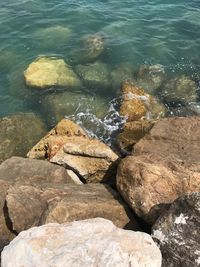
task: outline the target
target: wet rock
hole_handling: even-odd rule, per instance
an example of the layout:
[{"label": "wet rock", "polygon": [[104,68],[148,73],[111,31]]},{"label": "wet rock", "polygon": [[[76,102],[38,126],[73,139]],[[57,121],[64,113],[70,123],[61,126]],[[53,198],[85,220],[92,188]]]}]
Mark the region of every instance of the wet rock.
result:
[{"label": "wet rock", "polygon": [[34,33],[33,38],[33,43],[38,47],[48,49],[57,48],[61,48],[66,45],[66,44],[69,40],[71,38],[72,32],[70,28],[65,26],[59,25],[55,25],[45,28],[40,28]]},{"label": "wet rock", "polygon": [[86,114],[89,112],[100,118],[104,117],[106,115],[108,107],[108,102],[109,100],[99,96],[93,96],[90,94],[82,92],[81,93],[75,92],[66,91],[64,92],[45,95],[42,101],[42,110],[45,114],[45,118],[46,118],[49,125],[54,125],[66,116],[70,116],[75,115],[82,112]]},{"label": "wet rock", "polygon": [[57,164],[61,165],[67,168],[71,169],[81,177],[87,182],[114,182],[116,167],[118,156],[106,145],[98,140],[82,137],[73,137],[68,139],[64,145],[54,156],[50,157],[50,161]]},{"label": "wet rock", "polygon": [[199,146],[197,145],[200,140],[200,117],[191,117],[189,118],[171,118],[162,120],[156,123],[149,133],[134,146],[134,154],[123,159],[119,165],[117,179],[117,185],[120,192],[123,197],[136,213],[147,222],[153,224],[161,213],[165,211],[168,206],[178,197],[189,192],[198,192],[200,189],[200,177]]},{"label": "wet rock", "polygon": [[165,70],[163,66],[159,64],[150,66],[145,65],[141,66],[137,75],[137,80],[136,82],[137,86],[143,88],[147,93],[155,95],[157,91],[157,89],[161,86],[165,79]]},{"label": "wet rock", "polygon": [[144,92],[144,90],[137,87],[132,83],[130,82],[124,82],[121,91],[123,100],[122,101],[120,108],[120,115],[123,116],[127,117],[127,121],[132,121],[139,120],[144,118],[149,119],[155,119],[159,118],[163,116],[165,112],[165,110],[164,106],[159,103],[158,102],[154,97]]},{"label": "wet rock", "polygon": [[99,34],[90,34],[92,35],[88,35],[84,36],[83,41],[83,51],[82,51],[84,55],[83,56],[86,61],[86,59],[91,60],[95,59],[98,57],[102,54],[105,48],[105,38],[103,35]]},{"label": "wet rock", "polygon": [[118,88],[119,90],[123,82],[127,80],[132,79],[133,77],[134,68],[132,64],[128,63],[124,63],[119,65],[118,65],[112,70],[110,74],[112,86],[115,91],[118,91]]},{"label": "wet rock", "polygon": [[99,61],[96,62],[91,64],[85,65],[77,65],[76,70],[77,73],[81,78],[86,86],[94,87],[92,88],[94,89],[97,87],[102,89],[102,90],[108,87],[110,84],[109,69],[107,65],[106,64]]},{"label": "wet rock", "polygon": [[155,124],[157,122],[154,120],[142,120],[138,121],[133,121],[125,123],[124,128],[123,126],[122,132],[118,134],[117,139],[117,143],[120,150],[123,154],[130,154],[132,151],[135,144],[148,133]]},{"label": "wet rock", "polygon": [[30,229],[19,234],[4,250],[2,254],[2,264],[4,267],[35,266],[55,266],[59,267],[67,265],[72,267],[79,266],[85,266],[89,267],[96,266],[102,267],[106,266],[110,267],[117,266],[123,267],[134,266],[141,266],[161,267],[161,255],[160,251],[150,236],[145,233],[121,230],[114,226],[110,221],[100,218],[90,220],[80,221],[62,225],[56,224],[49,224],[39,227]]},{"label": "wet rock", "polygon": [[44,137],[29,151],[27,155],[29,158],[44,159],[49,158],[56,154],[63,145],[65,144],[69,137],[78,136],[85,136],[87,135],[83,129],[72,121],[65,119],[63,119]]},{"label": "wet rock", "polygon": [[63,59],[59,59],[54,57],[40,57],[30,64],[27,69],[24,73],[24,75],[27,86],[34,87],[40,89],[42,89],[54,86],[58,86],[70,88],[71,87],[80,87],[81,83],[79,79],[69,65],[67,65]]},{"label": "wet rock", "polygon": [[163,259],[162,267],[167,267],[181,266],[188,267],[195,267],[200,266],[200,240],[199,236],[200,222],[200,193],[191,193],[180,198],[174,201],[170,208],[163,216],[159,218],[155,225],[153,227],[152,235],[155,241],[160,247],[162,253]]},{"label": "wet rock", "polygon": [[182,103],[184,104],[192,102],[196,102],[197,98],[196,92],[197,90],[197,86],[195,82],[193,81],[188,77],[184,75],[181,75],[170,80],[163,85],[159,94],[160,94],[164,101],[168,103],[175,104]]},{"label": "wet rock", "polygon": [[1,130],[0,139],[0,162],[12,156],[25,156],[29,150],[46,132],[46,128],[44,124],[39,117],[32,113],[18,113],[18,114],[0,118],[0,126]]}]

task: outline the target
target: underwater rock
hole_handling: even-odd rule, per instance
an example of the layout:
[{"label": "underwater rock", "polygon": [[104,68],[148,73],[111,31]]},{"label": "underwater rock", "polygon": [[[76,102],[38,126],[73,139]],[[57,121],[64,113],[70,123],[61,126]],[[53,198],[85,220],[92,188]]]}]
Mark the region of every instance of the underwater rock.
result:
[{"label": "underwater rock", "polygon": [[182,195],[187,193],[200,191],[200,157],[199,159],[200,147],[197,145],[200,141],[200,117],[190,117],[188,118],[168,118],[157,122],[147,135],[144,136],[134,147],[134,152],[132,156],[128,156],[120,162],[117,175],[117,186],[120,193],[128,204],[134,210],[136,214],[147,222],[153,224],[156,220],[174,200]]},{"label": "underwater rock", "polygon": [[185,195],[179,198],[173,202],[168,211],[162,216],[161,216],[153,227],[152,236],[154,240],[159,246],[161,250],[163,258],[162,262],[162,266],[165,267],[183,266],[186,267],[196,267],[200,266],[200,239],[199,235],[200,223],[200,192]]},{"label": "underwater rock", "polygon": [[2,118],[0,118],[0,126],[1,130],[0,139],[0,162],[12,156],[25,156],[29,150],[46,132],[46,128],[44,124],[39,117],[32,113],[20,113]]},{"label": "underwater rock", "polygon": [[130,82],[124,82],[122,85],[121,91],[122,97],[122,102],[120,108],[120,115],[123,116],[127,117],[127,121],[133,121],[143,119],[157,119],[165,115],[165,107],[161,104],[152,96],[144,92],[144,90],[137,87],[136,87],[134,83]]},{"label": "underwater rock", "polygon": [[6,52],[1,52],[0,59],[0,69],[2,72],[6,72],[6,73],[12,69],[16,67],[16,65],[20,62],[21,58],[21,55],[15,54],[14,52],[10,51],[4,51]]},{"label": "underwater rock", "polygon": [[34,87],[40,89],[44,89],[50,87],[58,86],[70,88],[71,87],[80,87],[81,83],[79,79],[69,65],[67,65],[63,59],[59,59],[54,57],[39,57],[41,58],[37,58],[34,62],[29,65],[27,69],[24,73],[24,75],[27,86]]},{"label": "underwater rock", "polygon": [[138,73],[137,74],[136,85],[139,87],[143,88],[147,93],[155,95],[157,91],[157,89],[161,86],[165,79],[165,70],[163,66],[159,64],[154,65],[150,66],[145,65],[141,66]]},{"label": "underwater rock", "polygon": [[83,51],[84,56],[83,56],[86,61],[86,59],[91,60],[95,59],[98,57],[102,54],[105,48],[105,37],[101,34],[92,34],[84,36],[82,43]]},{"label": "underwater rock", "polygon": [[98,96],[92,96],[91,94],[82,92],[77,92],[65,91],[63,92],[52,93],[44,96],[42,100],[42,110],[49,125],[54,125],[66,116],[76,115],[78,113],[85,113],[85,114],[89,112],[93,114],[99,118],[103,118],[106,114],[108,109],[108,105],[109,99]]},{"label": "underwater rock", "polygon": [[77,65],[76,67],[76,71],[77,73],[81,78],[86,86],[90,86],[91,87],[95,90],[97,86],[97,88],[103,90],[106,88],[107,89],[110,84],[110,80],[109,75],[110,74],[108,66],[106,64],[99,61],[96,62],[91,64],[83,65]]},{"label": "underwater rock", "polygon": [[28,267],[35,266],[47,267],[52,266],[61,267],[66,266],[75,267],[79,266],[86,267],[92,267],[96,266],[101,267],[126,267],[133,266],[141,267],[145,266],[154,267],[161,267],[162,256],[160,250],[154,242],[150,235],[140,232],[129,231],[118,228],[110,221],[102,218],[96,218],[59,225],[55,223],[33,228],[22,232],[11,242],[9,246],[5,247],[2,254],[2,267],[9,267],[13,266],[17,267],[24,266]]},{"label": "underwater rock", "polygon": [[122,83],[126,80],[132,79],[133,78],[134,68],[132,64],[128,63],[124,63],[116,66],[115,67],[111,72],[110,74],[112,87],[115,92],[117,92],[121,87]]},{"label": "underwater rock", "polygon": [[69,138],[75,136],[82,136],[86,137],[87,135],[85,131],[79,126],[73,122],[69,120],[65,119],[63,119],[45,136],[29,151],[27,155],[29,158],[44,159],[48,159],[59,151],[60,148],[65,144],[68,139]]},{"label": "underwater rock", "polygon": [[67,41],[71,38],[72,32],[70,28],[65,26],[59,25],[56,25],[52,26],[44,28],[40,28],[34,33],[33,38],[33,43],[38,47],[48,49],[57,48],[61,48],[66,45]]},{"label": "underwater rock", "polygon": [[196,102],[197,98],[196,92],[197,90],[197,86],[195,82],[188,77],[184,75],[183,75],[176,77],[166,82],[162,87],[159,93],[160,95],[166,103],[171,103],[172,105],[181,103],[183,104],[187,104],[191,102]]},{"label": "underwater rock", "polygon": [[117,138],[117,142],[118,146],[119,147],[122,154],[131,154],[134,145],[150,131],[157,121],[153,120],[141,120],[139,121],[133,121],[125,123],[125,124],[123,127],[122,132],[118,134]]}]

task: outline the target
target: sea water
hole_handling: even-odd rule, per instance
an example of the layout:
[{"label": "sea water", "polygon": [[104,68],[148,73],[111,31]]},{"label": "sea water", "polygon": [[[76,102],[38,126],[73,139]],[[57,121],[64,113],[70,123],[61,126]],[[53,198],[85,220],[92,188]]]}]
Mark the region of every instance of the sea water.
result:
[{"label": "sea water", "polygon": [[[35,89],[27,88],[24,82],[23,71],[40,55],[61,57],[74,69],[78,63],[88,64],[80,60],[81,48],[81,41],[87,34],[101,34],[105,36],[106,46],[104,52],[97,60],[107,64],[109,70],[118,64],[131,64],[136,71],[141,64],[162,64],[168,72],[189,75],[198,85],[200,58],[200,0],[122,0],[50,0],[0,0],[0,7],[0,117],[19,112],[35,112],[47,121],[49,128],[55,123],[57,119],[47,120],[51,109],[51,103],[42,109],[44,95],[52,92],[52,88],[42,93]],[[98,137],[108,141],[111,134],[120,127],[123,121],[117,112],[118,88],[102,90],[94,88],[80,88],[77,93],[93,96],[98,106],[105,105],[107,110],[102,117],[93,111],[92,106],[88,107],[87,102],[81,103],[77,102],[77,98],[70,97],[69,101],[74,103],[76,112],[71,113],[68,109],[63,115],[85,125],[86,129]],[[49,33],[47,29],[56,26],[67,27],[70,31],[70,37],[66,38],[57,32]]]}]

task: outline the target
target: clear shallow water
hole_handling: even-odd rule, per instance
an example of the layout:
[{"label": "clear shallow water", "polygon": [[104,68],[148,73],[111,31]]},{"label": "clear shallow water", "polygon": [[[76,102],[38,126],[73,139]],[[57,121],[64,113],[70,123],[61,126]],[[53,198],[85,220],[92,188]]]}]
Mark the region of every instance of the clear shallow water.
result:
[{"label": "clear shallow water", "polygon": [[[199,51],[200,45],[200,0],[153,0],[149,1],[139,0],[120,1],[116,0],[54,0],[50,1],[44,0],[0,0],[0,7],[0,84],[0,117],[17,112],[33,111],[39,113],[45,120],[48,116],[49,110],[41,107],[43,102],[44,94],[40,94],[36,91],[26,88],[23,77],[23,72],[32,61],[40,55],[55,56],[61,57],[74,68],[79,63],[87,63],[80,60],[82,38],[87,34],[102,33],[106,39],[106,47],[102,55],[98,59],[107,64],[111,70],[116,64],[129,63],[133,65],[135,70],[142,64],[162,64],[169,73],[182,73],[190,76],[198,83],[199,77],[200,55]],[[107,138],[118,122],[118,115],[110,110],[113,105],[108,102],[116,96],[118,88],[99,92],[90,88],[84,89],[105,104],[108,111],[103,118],[89,111],[87,105],[77,110],[76,114],[65,113],[79,122],[90,119],[90,123],[86,123],[87,127],[98,135]],[[45,41],[42,30],[55,25],[68,27],[71,31],[70,38],[65,40],[60,36]],[[50,127],[54,123],[53,119],[48,123]]]}]

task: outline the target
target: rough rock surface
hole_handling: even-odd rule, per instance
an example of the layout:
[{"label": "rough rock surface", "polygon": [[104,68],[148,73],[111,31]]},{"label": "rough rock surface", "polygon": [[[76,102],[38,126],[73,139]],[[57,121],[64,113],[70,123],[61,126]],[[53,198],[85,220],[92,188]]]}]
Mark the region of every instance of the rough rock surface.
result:
[{"label": "rough rock surface", "polygon": [[93,60],[100,56],[103,52],[105,48],[105,39],[103,35],[99,34],[92,34],[84,36],[82,43],[83,48],[82,49],[83,56],[85,60]]},{"label": "rough rock surface", "polygon": [[86,138],[86,134],[84,130],[79,126],[73,122],[69,120],[65,119],[63,119],[44,137],[29,151],[27,156],[31,158],[44,159],[49,158],[56,154],[59,150],[65,143],[68,139],[69,138],[75,136],[85,136]]},{"label": "rough rock surface", "polygon": [[107,65],[106,64],[99,61],[97,61],[97,62],[86,65],[79,65],[76,67],[76,71],[83,81],[86,86],[90,86],[94,89],[96,88],[94,87],[102,88],[100,89],[106,88],[110,85],[109,74],[109,69]]},{"label": "rough rock surface", "polygon": [[71,121],[66,119],[64,119],[53,129],[37,144],[28,152],[28,157],[33,158],[43,159],[47,158],[52,162],[63,166],[68,169],[73,170],[76,174],[87,182],[103,182],[108,181],[112,184],[115,180],[116,168],[118,157],[108,146],[98,140],[89,138],[80,126],[77,125]]},{"label": "rough rock surface", "polygon": [[131,82],[124,82],[121,91],[123,100],[122,101],[120,108],[120,115],[122,116],[126,116],[128,121],[130,121],[139,120],[144,118],[149,119],[155,119],[159,118],[163,116],[165,112],[165,109],[163,105],[159,104],[157,100],[152,96],[144,92],[144,90],[137,87]]},{"label": "rough rock surface", "polygon": [[145,137],[140,140],[134,147],[134,154],[123,159],[119,165],[117,179],[117,185],[120,192],[123,197],[136,213],[139,216],[150,223],[154,223],[157,218],[166,208],[170,204],[178,197],[189,192],[196,192],[200,191],[200,161],[199,157],[200,149],[199,142],[200,144],[200,117],[191,117],[189,118],[174,118],[164,119],[158,122]]},{"label": "rough rock surface", "polygon": [[80,176],[87,182],[102,182],[114,180],[116,168],[116,164],[118,157],[108,146],[98,140],[82,137],[73,137],[68,139],[63,147],[52,157],[50,159],[51,162],[61,165],[67,168],[71,169]]},{"label": "rough rock surface", "polygon": [[39,117],[32,113],[18,113],[18,114],[0,118],[0,127],[1,131],[0,138],[0,164],[4,160],[12,156],[25,156],[29,150],[46,132],[46,128],[44,124]]},{"label": "rough rock surface", "polygon": [[157,122],[154,120],[141,120],[139,121],[133,121],[125,123],[124,128],[123,126],[122,132],[118,134],[117,139],[117,143],[119,148],[123,155],[124,154],[130,154],[132,151],[135,144],[148,133],[155,124]]},{"label": "rough rock surface", "polygon": [[123,202],[118,193],[107,186],[100,184],[85,185],[81,184],[78,185],[78,178],[74,179],[69,171],[61,167],[43,160],[27,159],[17,157],[13,157],[0,164],[0,251],[18,233],[33,226],[43,224],[47,222],[57,222],[62,223],[82,219],[99,217],[103,217],[113,221],[119,227],[130,229],[138,229],[138,226],[128,206]]},{"label": "rough rock surface", "polygon": [[52,266],[60,267],[67,266],[73,267],[82,266],[92,267],[96,266],[103,267],[126,267],[133,266],[142,267],[146,266],[153,267],[161,267],[161,254],[159,249],[149,235],[144,233],[123,230],[116,227],[110,221],[100,218],[95,219],[79,221],[68,224],[49,224],[35,228],[22,232],[11,242],[9,246],[5,247],[2,254],[2,267],[17,267],[24,266],[28,267],[35,266],[47,267]]},{"label": "rough rock surface", "polygon": [[162,86],[160,94],[163,99],[168,103],[172,103],[172,104],[176,103],[178,104],[183,103],[183,104],[192,102],[196,102],[197,98],[196,92],[197,90],[197,86],[195,82],[188,77],[184,75],[181,75],[170,80],[163,85],[165,86]]},{"label": "rough rock surface", "polygon": [[142,87],[145,91],[145,92],[155,95],[158,89],[163,83],[165,79],[165,70],[163,66],[159,64],[156,65],[153,65],[149,66],[145,65],[141,66],[137,75],[137,79],[136,82],[137,86]]},{"label": "rough rock surface", "polygon": [[200,226],[200,193],[194,193],[183,196],[175,201],[171,206],[169,210],[159,219],[153,227],[153,231],[152,234],[155,241],[159,244],[163,257],[163,267],[196,267],[200,266],[200,238],[199,234]]},{"label": "rough rock surface", "polygon": [[42,89],[54,86],[73,87],[77,87],[81,86],[81,83],[79,79],[70,66],[65,63],[63,59],[59,59],[54,57],[40,57],[30,64],[27,69],[24,73],[25,80],[27,85],[31,87],[35,87],[41,89]]},{"label": "rough rock surface", "polygon": [[130,63],[125,63],[117,65],[113,69],[110,74],[111,82],[113,88],[115,92],[119,90],[123,82],[125,81],[133,78],[134,68]]}]

